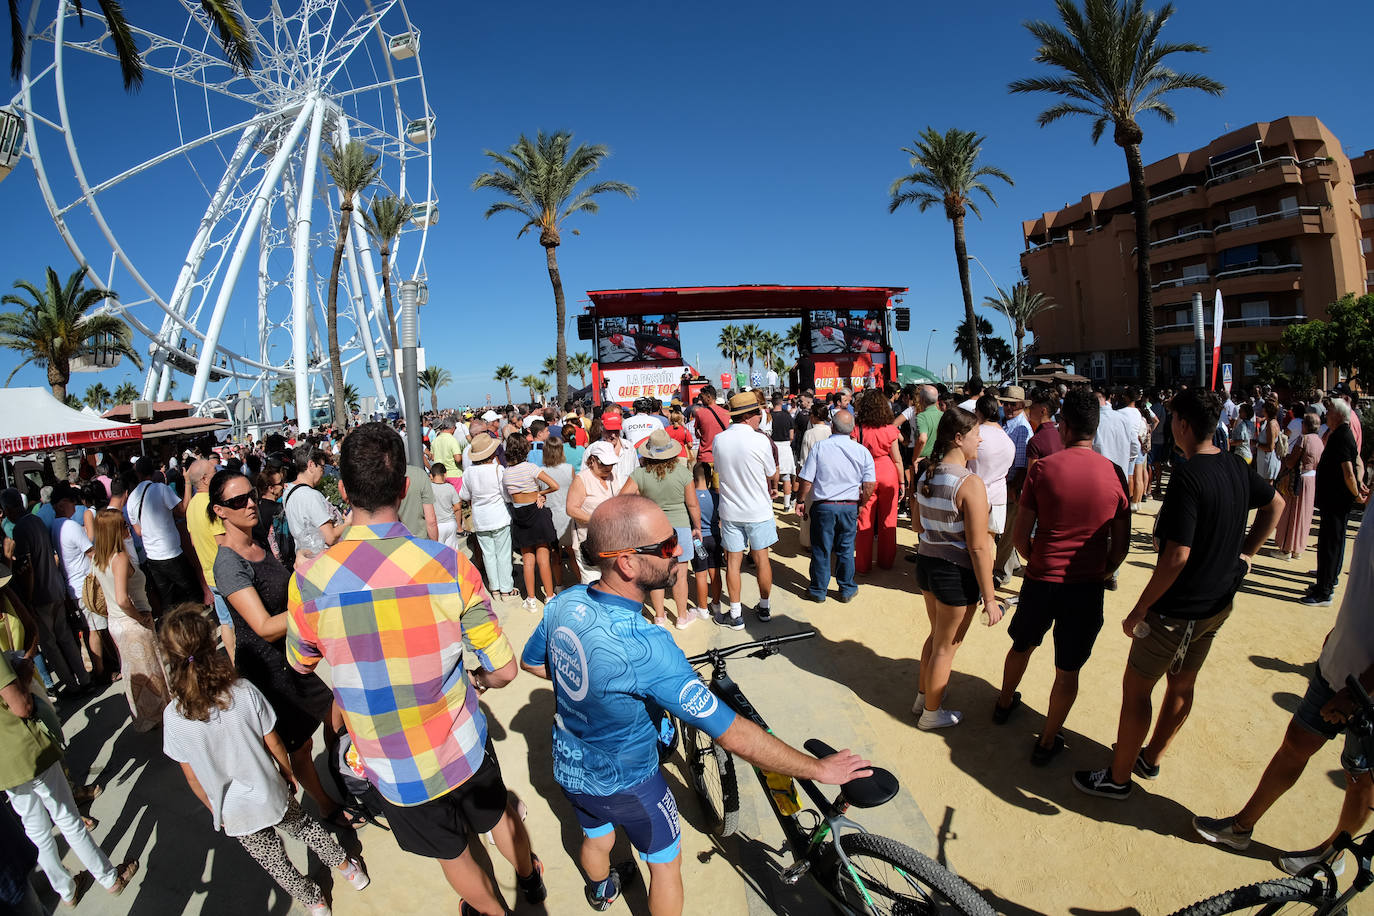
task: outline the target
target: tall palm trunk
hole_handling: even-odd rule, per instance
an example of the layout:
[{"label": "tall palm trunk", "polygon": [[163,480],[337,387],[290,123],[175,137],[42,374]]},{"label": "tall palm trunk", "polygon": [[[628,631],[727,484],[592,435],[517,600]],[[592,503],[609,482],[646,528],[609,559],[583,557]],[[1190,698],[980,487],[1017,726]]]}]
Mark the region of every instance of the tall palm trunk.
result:
[{"label": "tall palm trunk", "polygon": [[511,395],[510,384],[509,380],[504,381],[506,396],[506,404],[509,405],[513,403]]},{"label": "tall palm trunk", "polygon": [[1013,376],[1013,383],[1019,385],[1020,383],[1019,374],[1022,367],[1024,358],[1023,355],[1024,350],[1023,343],[1025,332],[1025,327],[1022,322],[1017,321],[1015,327],[1015,363]]},{"label": "tall palm trunk", "polygon": [[949,214],[953,228],[955,253],[963,296],[966,320],[973,331],[970,347],[969,378],[981,375],[981,361],[980,344],[977,332],[977,318],[974,312],[965,237],[965,215],[964,208],[960,207]]},{"label": "tall palm trunk", "polygon": [[556,256],[557,243],[549,244],[545,243],[547,267],[555,298],[557,328],[556,337],[556,382],[558,403],[565,403],[568,397],[567,376],[567,350],[565,330],[566,314],[565,298]]},{"label": "tall palm trunk", "polygon": [[389,331],[389,347],[388,362],[398,401],[403,401],[403,395],[396,352],[399,348],[394,310],[392,289],[390,279],[390,245],[382,247],[380,253],[384,299]]},{"label": "tall palm trunk", "polygon": [[338,335],[338,320],[337,303],[339,278],[353,210],[351,199],[344,197],[341,207],[338,237],[332,262],[326,316],[328,346],[332,383],[334,424],[347,428],[349,416],[345,399],[340,347]]},{"label": "tall palm trunk", "polygon": [[[66,366],[57,366],[50,360],[47,371],[48,379],[53,396],[61,403],[65,404],[68,392],[67,385],[70,377],[70,373]],[[60,481],[66,481],[68,473],[68,462],[66,453],[64,449],[60,448],[54,452],[53,470]]]},{"label": "tall palm trunk", "polygon": [[1132,124],[1134,133],[1125,130],[1125,138],[1129,141],[1123,143],[1122,128],[1117,129],[1117,142],[1123,147],[1128,165],[1136,231],[1139,346],[1139,378],[1144,388],[1153,388],[1156,380],[1155,361],[1155,324],[1152,303],[1148,200],[1142,162],[1139,150],[1140,130]]}]

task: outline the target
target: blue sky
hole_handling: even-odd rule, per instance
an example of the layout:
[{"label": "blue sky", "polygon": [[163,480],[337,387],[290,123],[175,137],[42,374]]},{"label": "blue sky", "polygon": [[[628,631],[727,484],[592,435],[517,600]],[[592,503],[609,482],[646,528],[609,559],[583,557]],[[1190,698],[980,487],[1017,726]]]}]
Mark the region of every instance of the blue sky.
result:
[{"label": "blue sky", "polygon": [[[909,168],[901,150],[926,125],[972,129],[987,136],[982,157],[1015,177],[968,227],[968,247],[1003,286],[1016,278],[1021,221],[1125,180],[1125,158],[1109,138],[1092,147],[1088,122],[1067,120],[1042,130],[1034,118],[1049,100],[1006,94],[1008,81],[1040,72],[1023,18],[1053,15],[1049,0],[916,6],[909,3],[669,4],[660,2],[532,5],[519,9],[415,0],[409,12],[421,29],[428,95],[441,121],[432,150],[442,219],[430,232],[427,262],[432,301],[420,314],[429,363],[448,367],[456,383],[440,393],[444,404],[503,400],[491,371],[505,361],[525,375],[554,351],[552,294],[536,238],[514,238],[520,222],[509,214],[482,219],[491,194],[468,189],[486,165],[482,149],[507,147],[521,133],[564,128],[613,150],[602,174],[637,186],[639,199],[608,198],[600,214],[575,217],[558,253],[571,316],[589,288],[756,283],[908,286],[913,328],[899,340],[902,362],[924,363],[932,328],[929,364],[937,370],[953,359],[951,338],[962,308],[948,223],[939,211],[886,213],[887,187]],[[1319,116],[1353,155],[1374,146],[1361,42],[1341,43],[1367,26],[1367,3],[1339,0],[1306,17],[1277,0],[1184,0],[1164,35],[1208,44],[1213,51],[1179,61],[1227,84],[1220,100],[1194,93],[1176,98],[1177,125],[1146,118],[1143,156],[1149,162],[1257,120],[1300,114]],[[0,287],[54,264],[64,275],[73,265],[25,162],[0,187],[8,232],[0,266]],[[154,82],[135,97],[97,85],[118,76],[112,63],[93,61],[73,118],[121,125],[111,156],[160,153],[169,119],[168,93]],[[185,169],[168,171],[166,198],[191,200],[183,218],[147,220],[137,199],[124,200],[117,232],[145,246],[138,263],[160,288],[169,290],[204,203],[204,193]],[[684,324],[684,353],[713,375],[724,363],[714,349],[718,324]],[[248,291],[230,309],[228,341],[256,334],[253,298]],[[73,378],[73,391],[99,379],[112,389],[126,378],[141,386],[142,373],[127,367]],[[149,27],[171,29],[174,3],[137,10]],[[992,292],[988,279],[973,265],[974,301]],[[45,384],[42,371],[25,368],[11,384]],[[18,359],[4,351],[0,365],[7,375]],[[96,161],[100,152],[83,147],[83,162]],[[570,331],[570,349],[587,349]]]}]

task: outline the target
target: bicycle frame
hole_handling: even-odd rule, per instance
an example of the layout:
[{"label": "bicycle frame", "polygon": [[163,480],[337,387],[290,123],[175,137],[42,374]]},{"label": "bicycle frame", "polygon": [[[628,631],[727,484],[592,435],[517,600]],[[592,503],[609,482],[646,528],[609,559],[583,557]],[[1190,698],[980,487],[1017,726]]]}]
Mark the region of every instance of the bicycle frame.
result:
[{"label": "bicycle frame", "polygon": [[[777,798],[779,787],[768,784],[769,773],[753,765],[753,770],[786,837],[789,849],[793,852],[794,863],[781,873],[784,884],[793,885],[814,866],[821,864],[827,843],[834,849],[840,863],[870,905],[874,902],[837,839],[843,829],[867,834],[864,827],[846,816],[849,806],[840,795],[832,803],[811,780],[783,777],[793,786],[799,784],[815,807],[820,820],[814,829],[808,830],[798,823],[797,815],[802,809],[789,813],[784,811]],[[762,658],[778,652],[777,643],[815,637],[815,630],[733,647],[726,650],[714,650],[689,659],[689,663],[697,665],[709,662],[713,668],[710,686],[714,693],[733,710],[771,735],[773,731],[727,672],[725,656],[756,648],[751,655]],[[823,881],[817,881],[821,888],[836,905],[848,911],[848,905],[834,896]]]}]

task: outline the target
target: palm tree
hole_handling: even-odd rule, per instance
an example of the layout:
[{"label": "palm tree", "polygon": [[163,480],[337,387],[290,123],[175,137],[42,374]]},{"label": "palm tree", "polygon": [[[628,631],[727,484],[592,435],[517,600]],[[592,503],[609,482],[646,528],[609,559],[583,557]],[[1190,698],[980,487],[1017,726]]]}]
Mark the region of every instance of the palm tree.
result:
[{"label": "palm tree", "polygon": [[760,353],[759,343],[763,332],[756,324],[751,323],[739,328],[741,356],[747,361],[751,378],[754,364]]},{"label": "palm tree", "polygon": [[366,208],[362,214],[364,227],[380,255],[383,292],[387,318],[391,373],[397,392],[401,391],[399,373],[394,354],[399,344],[394,310],[390,263],[391,249],[400,232],[413,216],[413,205],[393,195],[373,196],[369,212]]},{"label": "palm tree", "polygon": [[1150,111],[1172,124],[1177,117],[1165,97],[1177,90],[1194,89],[1220,96],[1225,86],[1205,75],[1176,72],[1165,65],[1165,58],[1174,53],[1206,53],[1207,47],[1198,44],[1161,42],[1158,37],[1174,10],[1168,2],[1158,12],[1143,9],[1143,0],[1085,0],[1082,10],[1071,0],[1056,0],[1062,28],[1041,20],[1026,22],[1025,27],[1040,43],[1034,60],[1056,69],[1064,75],[1015,80],[1008,86],[1012,93],[1045,92],[1066,98],[1040,113],[1037,120],[1042,127],[1069,115],[1085,115],[1093,120],[1091,139],[1095,145],[1110,124],[1115,143],[1123,149],[1127,162],[1136,228],[1138,319],[1140,330],[1140,366],[1146,388],[1155,384],[1155,324],[1152,306],[1149,237],[1148,196],[1139,146],[1144,136],[1136,117]]},{"label": "palm tree", "polygon": [[114,404],[119,405],[126,405],[141,397],[141,390],[131,383],[126,380],[116,388],[112,396]]},{"label": "palm tree", "polygon": [[535,399],[535,391],[538,385],[543,381],[538,375],[531,373],[521,378],[519,382],[522,386],[526,387],[530,395],[529,401],[532,406]]},{"label": "palm tree", "polygon": [[375,181],[380,171],[377,165],[378,155],[368,152],[361,141],[352,140],[340,150],[331,143],[329,152],[324,156],[324,162],[340,196],[339,227],[329,280],[326,319],[335,422],[347,427],[349,414],[343,396],[344,383],[338,334],[338,287],[342,260],[347,241],[357,195]]},{"label": "palm tree", "polygon": [[350,383],[344,385],[343,392],[343,398],[350,416],[358,410],[360,405],[360,395],[357,386]]},{"label": "palm tree", "polygon": [[513,403],[511,395],[510,384],[517,377],[514,368],[509,364],[503,364],[496,369],[494,376],[494,380],[505,383],[506,403],[508,405]]},{"label": "palm tree", "polygon": [[101,383],[97,382],[87,388],[82,399],[85,405],[99,413],[103,413],[111,399],[111,392]]},{"label": "palm tree", "polygon": [[491,188],[510,198],[493,204],[486,211],[485,218],[508,210],[526,219],[516,238],[533,229],[539,231],[539,243],[545,250],[547,268],[554,294],[556,315],[557,392],[560,404],[567,396],[567,361],[565,300],[556,255],[564,222],[579,212],[594,214],[600,210],[595,196],[607,193],[622,194],[632,199],[638,195],[635,188],[623,182],[602,180],[578,189],[579,185],[597,171],[610,152],[606,146],[580,144],[572,149],[572,134],[563,130],[549,135],[540,130],[533,142],[524,135],[504,153],[487,150],[483,153],[497,165],[496,171],[482,173],[473,182],[473,189]]},{"label": "palm tree", "polygon": [[271,388],[269,397],[272,404],[283,408],[283,419],[286,419],[286,409],[296,407],[296,388],[294,378],[282,378]]},{"label": "palm tree", "polygon": [[774,332],[769,331],[760,334],[758,345],[759,351],[765,366],[772,366],[774,362],[774,357],[779,356],[786,345],[782,336]]},{"label": "palm tree", "polygon": [[549,356],[544,359],[539,373],[544,376],[556,375],[557,369],[557,359],[553,356]]},{"label": "palm tree", "polygon": [[[953,228],[955,254],[965,307],[965,321],[972,324],[975,318],[970,284],[965,232],[966,211],[981,219],[981,213],[972,196],[980,191],[995,206],[995,197],[982,179],[995,178],[1014,186],[1013,178],[997,167],[977,164],[984,138],[972,131],[950,128],[943,135],[928,125],[911,146],[903,148],[914,171],[894,181],[890,187],[889,213],[893,213],[905,204],[915,204],[921,213],[933,205],[941,205]],[[980,350],[976,337],[968,355],[970,378],[980,372]]]},{"label": "palm tree", "polygon": [[737,361],[741,354],[741,342],[740,329],[733,325],[725,325],[719,333],[718,346],[723,356],[730,362],[732,379],[737,375]]},{"label": "palm tree", "polygon": [[586,373],[590,369],[593,362],[592,358],[589,353],[583,352],[579,352],[569,356],[568,368],[570,373],[577,374],[580,380],[581,387],[585,388],[587,384],[586,377]]},{"label": "palm tree", "polygon": [[[227,58],[236,70],[247,73],[255,63],[254,45],[245,28],[237,4],[227,0],[200,0],[201,8],[207,13],[217,30]],[[129,92],[139,91],[143,80],[143,63],[121,3],[116,0],[96,0],[111,35],[112,48],[120,66],[124,89]],[[9,0],[8,6],[12,40],[11,77],[17,80],[22,73],[24,45],[18,0]],[[84,24],[83,0],[73,0],[78,16]]]},{"label": "palm tree", "polygon": [[[114,291],[84,287],[85,271],[77,268],[63,285],[53,267],[46,270],[46,284],[41,288],[28,281],[16,281],[14,288],[28,294],[27,298],[13,293],[0,297],[0,303],[17,306],[19,310],[0,313],[0,347],[19,352],[24,356],[7,377],[6,386],[20,368],[32,363],[45,368],[53,396],[65,403],[71,372],[71,361],[79,357],[93,358],[111,352],[127,357],[136,366],[142,369],[142,358],[132,345],[132,331],[123,321],[111,314],[102,312],[87,315],[88,311],[106,299],[118,300]],[[66,455],[59,450],[54,465],[59,478],[66,478]]]},{"label": "palm tree", "polygon": [[1057,303],[1043,294],[1031,291],[1027,282],[1022,281],[1015,284],[1009,294],[999,288],[997,297],[986,297],[984,305],[995,309],[1003,314],[1010,320],[1014,327],[1015,347],[1013,374],[1014,383],[1019,384],[1019,371],[1023,364],[1024,348],[1023,344],[1027,326],[1040,314],[1057,307]]},{"label": "palm tree", "polygon": [[438,412],[438,390],[451,384],[452,378],[448,370],[437,366],[429,366],[418,374],[418,383],[419,387],[429,392],[431,399],[431,408],[433,412]]},{"label": "palm tree", "polygon": [[[955,352],[970,366],[974,366],[974,354],[978,351],[980,343],[993,335],[993,329],[991,323],[984,317],[975,314],[973,324],[966,319],[958,325],[953,342]],[[970,330],[976,326],[977,331],[976,336]]]},{"label": "palm tree", "polygon": [[802,324],[798,322],[790,326],[784,338],[785,346],[793,351],[793,355],[799,357],[802,337]]},{"label": "palm tree", "polygon": [[532,391],[539,396],[542,402],[546,405],[548,404],[547,395],[552,389],[551,383],[546,379],[542,378],[538,378]]}]

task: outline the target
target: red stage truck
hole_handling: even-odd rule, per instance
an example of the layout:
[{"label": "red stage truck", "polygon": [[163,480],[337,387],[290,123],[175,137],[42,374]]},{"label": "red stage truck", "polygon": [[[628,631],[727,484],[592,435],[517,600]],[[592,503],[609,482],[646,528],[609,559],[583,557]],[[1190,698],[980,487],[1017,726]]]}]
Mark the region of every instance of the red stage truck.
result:
[{"label": "red stage truck", "polygon": [[[893,298],[907,291],[902,287],[857,287],[748,285],[744,286],[629,289],[588,291],[591,303],[578,322],[579,338],[595,342],[592,392],[596,404],[612,401],[628,406],[638,397],[656,397],[666,402],[676,393],[688,401],[708,382],[684,360],[678,331],[681,321],[751,321],[781,319],[802,322],[800,354],[785,383],[793,389],[814,388],[819,396],[846,386],[855,390],[896,377],[896,358],[890,345]],[[897,308],[899,329],[905,330],[906,311]]]}]

